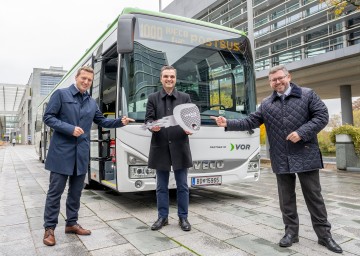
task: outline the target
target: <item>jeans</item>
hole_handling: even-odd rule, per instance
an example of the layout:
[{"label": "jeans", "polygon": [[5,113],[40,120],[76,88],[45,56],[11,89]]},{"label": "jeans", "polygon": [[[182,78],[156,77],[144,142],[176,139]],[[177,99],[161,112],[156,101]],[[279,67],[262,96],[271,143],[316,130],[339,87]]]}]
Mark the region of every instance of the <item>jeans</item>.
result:
[{"label": "jeans", "polygon": [[[157,183],[156,192],[157,199],[158,217],[164,218],[168,217],[169,213],[169,192],[168,188],[170,171],[166,170],[156,170],[156,179]],[[187,182],[187,177],[188,169],[182,169],[174,170],[175,177],[177,188],[177,198],[178,212],[178,216],[182,218],[187,218],[188,214],[189,196],[189,190]]]}]

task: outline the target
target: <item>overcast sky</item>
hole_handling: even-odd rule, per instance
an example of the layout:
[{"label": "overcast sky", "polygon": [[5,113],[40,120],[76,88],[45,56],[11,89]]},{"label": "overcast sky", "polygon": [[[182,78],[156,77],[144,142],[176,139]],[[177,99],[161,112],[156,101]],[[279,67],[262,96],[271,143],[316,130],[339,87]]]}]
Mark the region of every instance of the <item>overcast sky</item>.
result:
[{"label": "overcast sky", "polygon": [[[63,0],[59,1],[43,0],[7,0],[2,2],[0,10],[0,83],[26,84],[34,68],[47,68],[51,66],[62,67],[68,71],[93,43],[117,17],[124,7],[136,7],[148,10],[159,11],[159,0]],[[330,114],[340,113],[339,100],[326,101]],[[161,0],[163,8],[173,0]]]},{"label": "overcast sky", "polygon": [[[43,0],[6,0],[1,2],[0,13],[0,83],[23,84],[27,83],[33,68],[48,68],[51,66],[57,66],[62,67],[68,71],[73,65],[102,33],[117,17],[121,12],[124,7],[136,7],[148,10],[159,11],[159,0],[63,0],[59,1]],[[163,7],[172,0],[162,0]]]}]

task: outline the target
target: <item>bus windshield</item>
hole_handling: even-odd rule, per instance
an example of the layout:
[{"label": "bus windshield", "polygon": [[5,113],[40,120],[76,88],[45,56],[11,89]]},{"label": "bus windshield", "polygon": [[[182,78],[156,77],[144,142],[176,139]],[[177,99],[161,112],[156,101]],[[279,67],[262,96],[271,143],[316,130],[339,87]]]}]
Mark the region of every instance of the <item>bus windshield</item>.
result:
[{"label": "bus windshield", "polygon": [[122,83],[123,89],[123,98],[129,117],[134,118],[138,122],[143,122],[145,116],[147,99],[150,93],[156,92],[162,88],[159,77],[161,67],[165,65],[173,65],[177,71],[177,78],[176,89],[189,94],[192,102],[198,106],[202,119],[202,124],[214,124],[209,116],[216,115],[221,115],[227,118],[243,118],[256,109],[255,79],[252,58],[248,39],[242,35],[189,23],[139,15],[136,24],[134,49],[133,53],[124,55]]}]

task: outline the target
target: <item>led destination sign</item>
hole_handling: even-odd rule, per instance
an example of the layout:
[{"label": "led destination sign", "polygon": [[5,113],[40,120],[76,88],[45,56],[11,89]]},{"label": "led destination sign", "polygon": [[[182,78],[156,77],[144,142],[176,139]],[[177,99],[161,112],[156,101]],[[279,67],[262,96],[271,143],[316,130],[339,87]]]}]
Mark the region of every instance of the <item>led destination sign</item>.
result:
[{"label": "led destination sign", "polygon": [[230,35],[230,33],[200,26],[175,23],[166,23],[148,19],[139,18],[137,19],[138,33],[138,38],[143,39],[147,39],[167,42],[184,45],[197,46],[201,45],[208,48],[214,48],[218,50],[226,50],[243,53],[246,47],[240,43],[243,41],[238,39],[242,35]]}]

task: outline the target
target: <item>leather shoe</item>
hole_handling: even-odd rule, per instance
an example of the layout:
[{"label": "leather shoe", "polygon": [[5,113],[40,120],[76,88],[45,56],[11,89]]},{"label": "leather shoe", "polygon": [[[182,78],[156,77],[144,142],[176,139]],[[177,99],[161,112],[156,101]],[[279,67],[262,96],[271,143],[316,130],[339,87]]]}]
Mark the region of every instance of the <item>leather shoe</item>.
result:
[{"label": "leather shoe", "polygon": [[44,244],[48,246],[54,246],[56,243],[54,232],[54,229],[52,228],[46,228],[45,231],[43,241]]},{"label": "leather shoe", "polygon": [[66,226],[65,229],[65,233],[74,233],[78,235],[90,235],[91,233],[91,231],[83,228],[78,224],[71,226]]},{"label": "leather shoe", "polygon": [[166,217],[167,218],[161,217],[159,217],[157,221],[151,226],[151,230],[159,230],[164,226],[168,225],[168,218]]},{"label": "leather shoe", "polygon": [[292,246],[293,243],[295,243],[299,242],[299,238],[298,235],[290,234],[291,233],[286,233],[280,241],[279,244],[280,247],[288,247]]},{"label": "leather shoe", "polygon": [[179,218],[179,224],[182,230],[185,231],[189,231],[191,230],[191,226],[187,219],[188,218]]},{"label": "leather shoe", "polygon": [[341,247],[332,239],[334,238],[329,237],[327,238],[322,238],[318,240],[318,244],[325,246],[329,250],[336,253],[342,253],[343,251]]}]

